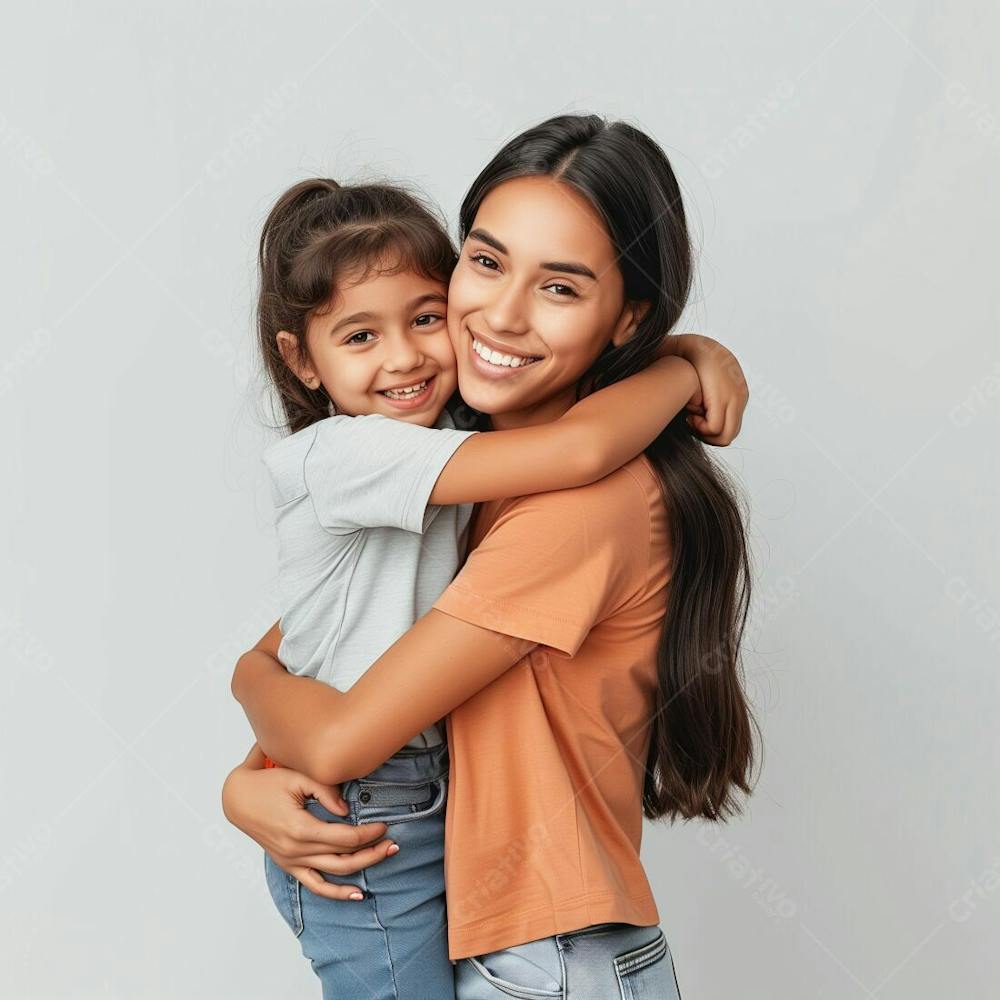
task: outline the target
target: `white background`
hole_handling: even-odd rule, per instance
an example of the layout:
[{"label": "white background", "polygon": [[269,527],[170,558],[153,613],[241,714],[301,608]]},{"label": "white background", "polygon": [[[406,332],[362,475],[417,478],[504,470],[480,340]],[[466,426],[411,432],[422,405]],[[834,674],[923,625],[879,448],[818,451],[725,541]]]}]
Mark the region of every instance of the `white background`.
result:
[{"label": "white background", "polygon": [[904,1000],[993,995],[1000,916],[997,671],[1000,650],[996,442],[1000,396],[997,253],[1000,92],[993,67],[1000,16],[987,0],[948,6],[923,2],[538,4],[254,3],[22,4],[0,33],[3,322],[0,361],[3,444],[0,730],[4,748],[0,837],[0,991],[5,998],[293,998],[318,995],[318,984],[266,893],[259,850],[221,817],[218,788],[251,739],[227,685],[235,656],[274,621],[274,538],[258,452],[267,439],[251,374],[254,241],[267,206],[292,181],[317,173],[348,180],[362,172],[415,180],[454,218],[464,188],[506,138],[557,111],[590,110],[635,121],[665,145],[684,184],[699,250],[699,288],[684,324],[732,345],[749,373],[753,395],[739,442],[718,456],[739,475],[752,502],[757,584],[745,668],[767,745],[762,776],[745,816],[725,827],[648,825],[643,848],[685,998]]}]

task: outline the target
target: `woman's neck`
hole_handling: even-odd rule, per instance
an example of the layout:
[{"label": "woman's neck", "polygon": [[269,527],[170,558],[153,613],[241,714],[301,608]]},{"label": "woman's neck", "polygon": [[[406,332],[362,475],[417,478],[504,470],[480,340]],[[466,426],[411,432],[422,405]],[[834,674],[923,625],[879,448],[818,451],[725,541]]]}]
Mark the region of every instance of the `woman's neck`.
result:
[{"label": "woman's neck", "polygon": [[488,415],[488,423],[491,430],[506,430],[548,423],[556,420],[562,416],[575,404],[577,387],[575,383],[558,394],[536,404],[511,411]]}]

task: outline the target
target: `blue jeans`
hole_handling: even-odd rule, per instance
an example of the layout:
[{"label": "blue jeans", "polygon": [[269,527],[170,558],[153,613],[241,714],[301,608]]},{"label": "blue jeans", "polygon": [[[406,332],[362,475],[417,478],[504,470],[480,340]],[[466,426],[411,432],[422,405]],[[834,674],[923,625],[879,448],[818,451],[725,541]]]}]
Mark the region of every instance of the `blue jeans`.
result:
[{"label": "blue jeans", "polygon": [[606,923],[458,961],[455,970],[457,1000],[662,1000],[680,1000],[672,959],[664,934],[659,927],[642,927],[620,923]]},{"label": "blue jeans", "polygon": [[381,821],[388,824],[387,836],[400,845],[400,852],[369,868],[350,876],[322,875],[329,882],[358,886],[366,897],[362,901],[335,900],[317,895],[281,869],[265,851],[265,872],[271,896],[321,982],[323,1000],[454,1000],[454,968],[448,957],[443,863],[445,807],[448,777],[447,745],[426,749],[404,748],[365,778],[344,783],[341,791],[351,810],[346,817],[336,816],[311,797],[305,804],[310,813],[323,821],[358,824]]}]

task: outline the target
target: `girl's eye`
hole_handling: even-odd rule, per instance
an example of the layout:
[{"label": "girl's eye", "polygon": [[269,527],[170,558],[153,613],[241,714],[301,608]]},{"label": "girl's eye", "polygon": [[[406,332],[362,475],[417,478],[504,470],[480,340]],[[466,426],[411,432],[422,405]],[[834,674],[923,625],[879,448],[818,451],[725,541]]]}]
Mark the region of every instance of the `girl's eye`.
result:
[{"label": "girl's eye", "polygon": [[417,326],[428,326],[432,325],[443,318],[443,317],[438,314],[420,314],[414,321]]},{"label": "girl's eye", "polygon": [[544,287],[549,290],[555,291],[557,289],[562,289],[555,294],[561,297],[576,297],[577,293],[574,289],[567,285],[559,283],[554,283]]},{"label": "girl's eye", "polygon": [[355,339],[355,338],[364,336],[373,335],[371,331],[359,331],[346,339],[345,343],[352,344],[360,344],[367,343],[367,341],[360,341]]},{"label": "girl's eye", "polygon": [[491,270],[497,270],[499,267],[498,263],[486,254],[480,251],[470,255],[470,259]]}]

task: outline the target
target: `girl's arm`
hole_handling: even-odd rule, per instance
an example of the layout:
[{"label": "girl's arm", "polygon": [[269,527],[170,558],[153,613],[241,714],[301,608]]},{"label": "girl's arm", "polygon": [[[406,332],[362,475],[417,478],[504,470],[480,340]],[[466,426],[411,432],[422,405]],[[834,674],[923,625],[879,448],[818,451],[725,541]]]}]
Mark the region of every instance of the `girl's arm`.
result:
[{"label": "girl's arm", "polygon": [[[232,693],[242,705],[265,753],[325,784],[336,784],[368,774],[402,747],[410,739],[472,696],[526,655],[537,643],[481,628],[431,608],[346,692],[338,691],[326,683],[288,673],[275,656],[280,635],[277,624],[238,662],[232,683]],[[282,721],[294,718],[294,728]]]},{"label": "girl's arm", "polygon": [[699,376],[700,395],[686,406],[690,413],[687,424],[707,443],[718,446],[727,446],[739,435],[743,413],[749,399],[749,389],[742,369],[736,356],[720,343],[706,336],[688,333],[664,336],[657,353],[658,357],[676,356],[685,358],[693,364]]},{"label": "girl's arm", "polygon": [[647,368],[574,404],[560,419],[535,426],[474,434],[457,448],[437,480],[428,502],[442,505],[484,501],[583,486],[603,478],[643,452],[686,405],[701,394],[696,368],[683,357],[666,355],[652,362]]}]

